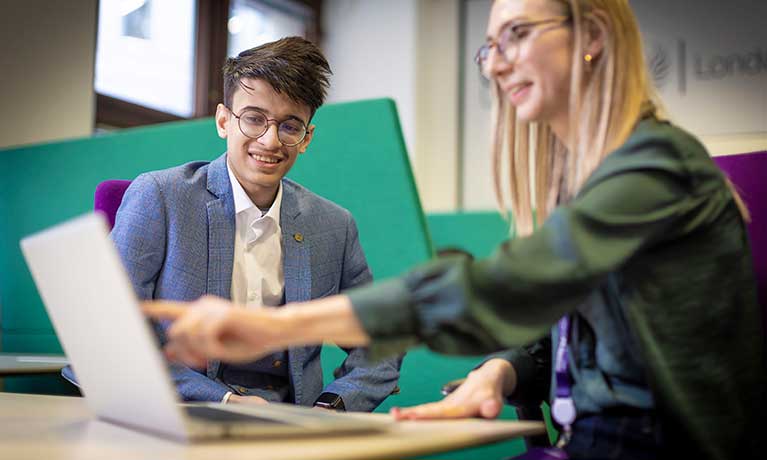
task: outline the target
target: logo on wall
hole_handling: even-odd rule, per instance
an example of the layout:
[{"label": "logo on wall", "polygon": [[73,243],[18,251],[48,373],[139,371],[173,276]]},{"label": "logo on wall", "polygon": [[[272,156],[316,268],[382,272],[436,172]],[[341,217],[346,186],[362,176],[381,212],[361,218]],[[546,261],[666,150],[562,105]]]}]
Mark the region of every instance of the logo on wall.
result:
[{"label": "logo on wall", "polygon": [[677,89],[683,96],[687,90],[688,76],[698,81],[722,80],[732,77],[753,77],[763,73],[767,73],[767,50],[758,49],[744,53],[732,53],[723,55],[715,54],[707,55],[695,54],[692,59],[692,67],[688,68],[688,55],[687,44],[684,39],[676,39],[676,51],[673,56],[667,45],[657,42],[650,42],[648,47],[649,51],[646,58],[649,72],[657,88],[664,89],[669,83],[674,69],[676,69],[677,83]]},{"label": "logo on wall", "polygon": [[650,53],[647,59],[647,66],[648,64],[650,74],[657,88],[662,88],[667,84],[669,75],[671,70],[671,62],[666,48],[659,44],[654,44]]},{"label": "logo on wall", "polygon": [[767,73],[767,50],[756,49],[752,51],[744,53],[733,53],[726,55],[714,55],[706,57],[696,56],[694,60],[694,72],[697,78],[702,80],[721,79],[733,76],[754,76],[764,72]]}]

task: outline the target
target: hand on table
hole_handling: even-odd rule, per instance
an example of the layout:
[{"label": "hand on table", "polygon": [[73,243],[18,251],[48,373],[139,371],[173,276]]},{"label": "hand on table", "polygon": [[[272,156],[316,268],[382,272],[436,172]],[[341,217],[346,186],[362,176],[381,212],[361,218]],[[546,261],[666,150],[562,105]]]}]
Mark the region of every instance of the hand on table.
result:
[{"label": "hand on table", "polygon": [[503,396],[512,392],[515,378],[511,364],[507,361],[500,359],[492,359],[470,373],[461,385],[441,401],[429,403],[407,408],[393,408],[391,412],[395,419],[402,420],[468,418],[469,417],[496,418],[500,414],[503,404]]}]

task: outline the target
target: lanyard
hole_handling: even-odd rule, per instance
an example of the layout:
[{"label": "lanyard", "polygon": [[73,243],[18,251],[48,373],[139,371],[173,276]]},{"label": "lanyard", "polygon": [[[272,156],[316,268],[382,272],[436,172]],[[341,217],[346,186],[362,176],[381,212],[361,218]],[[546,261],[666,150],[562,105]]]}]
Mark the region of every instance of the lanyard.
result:
[{"label": "lanyard", "polygon": [[556,386],[555,399],[551,407],[551,415],[564,429],[566,435],[562,437],[564,442],[568,441],[571,431],[571,425],[575,419],[576,411],[572,396],[570,375],[568,371],[568,355],[567,346],[570,327],[570,317],[566,315],[560,319],[558,324],[559,338],[556,353],[555,366]]}]

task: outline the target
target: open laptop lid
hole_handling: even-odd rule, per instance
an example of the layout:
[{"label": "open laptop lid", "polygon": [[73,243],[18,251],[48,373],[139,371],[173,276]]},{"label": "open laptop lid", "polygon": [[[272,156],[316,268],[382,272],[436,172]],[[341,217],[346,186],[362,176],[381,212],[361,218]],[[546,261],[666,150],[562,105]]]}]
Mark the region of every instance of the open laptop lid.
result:
[{"label": "open laptop lid", "polygon": [[65,352],[77,373],[82,390],[89,406],[99,417],[118,423],[155,431],[178,438],[188,438],[184,422],[164,359],[158,350],[155,337],[147,320],[140,311],[137,299],[108,232],[107,222],[101,214],[91,213],[22,239],[21,247],[48,313]]},{"label": "open laptop lid", "polygon": [[155,335],[139,307],[137,298],[114,245],[109,237],[106,219],[100,214],[91,213],[22,239],[21,247],[50,318],[66,354],[73,366],[89,407],[102,419],[179,439],[203,439],[233,436],[302,436],[308,434],[334,434],[387,429],[391,420],[365,419],[284,404],[273,404],[258,406],[206,404],[216,409],[249,417],[220,420],[220,414],[202,421],[199,417],[187,417],[186,411],[191,409],[178,404],[176,393],[164,359],[158,348]]}]

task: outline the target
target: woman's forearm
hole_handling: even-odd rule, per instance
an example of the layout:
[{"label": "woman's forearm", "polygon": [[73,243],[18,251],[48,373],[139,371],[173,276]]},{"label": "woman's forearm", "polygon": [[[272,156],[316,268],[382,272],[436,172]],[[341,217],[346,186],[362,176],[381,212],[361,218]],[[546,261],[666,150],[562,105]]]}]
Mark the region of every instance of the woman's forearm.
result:
[{"label": "woman's forearm", "polygon": [[350,299],[344,295],[338,295],[303,303],[289,304],[275,310],[276,320],[284,327],[280,330],[284,331],[282,339],[286,341],[285,346],[305,345],[319,343],[326,341],[332,342],[340,346],[363,346],[369,343],[370,338],[362,327],[354,312]]}]

